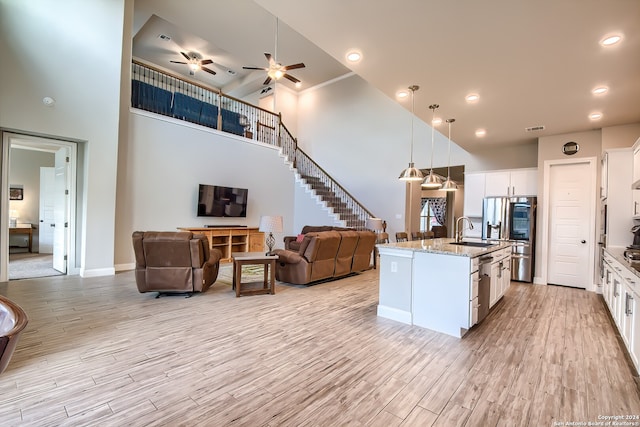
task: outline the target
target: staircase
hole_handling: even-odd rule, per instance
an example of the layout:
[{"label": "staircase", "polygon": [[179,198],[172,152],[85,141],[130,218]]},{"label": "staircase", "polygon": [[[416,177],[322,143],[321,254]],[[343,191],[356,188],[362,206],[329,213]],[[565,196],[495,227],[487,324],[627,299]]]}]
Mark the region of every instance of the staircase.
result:
[{"label": "staircase", "polygon": [[341,221],[345,222],[345,226],[358,229],[362,229],[366,228],[366,218],[362,218],[351,209],[348,204],[339,197],[329,186],[325,185],[319,177],[305,175],[300,176],[320,198],[334,214],[338,215]]},{"label": "staircase", "polygon": [[[136,61],[132,61],[132,82],[144,82],[147,87],[165,94],[166,108],[158,109],[143,107],[147,105],[152,105],[155,100],[151,91],[132,91],[132,107],[146,109],[154,113],[186,120],[171,113],[172,99],[179,90],[186,94],[192,108],[193,122],[225,131],[225,119],[228,129],[230,125],[223,112],[238,118],[238,124],[247,123],[249,127],[255,125],[255,133],[249,136],[247,132],[233,132],[263,143],[279,147],[282,154],[295,172],[345,226],[360,229],[366,228],[367,219],[375,216],[361,204],[302,150],[297,145],[297,141],[282,122],[281,116],[224,94],[219,90],[210,88],[199,83],[187,81],[178,76]],[[207,107],[207,114],[203,113],[203,106]]]}]

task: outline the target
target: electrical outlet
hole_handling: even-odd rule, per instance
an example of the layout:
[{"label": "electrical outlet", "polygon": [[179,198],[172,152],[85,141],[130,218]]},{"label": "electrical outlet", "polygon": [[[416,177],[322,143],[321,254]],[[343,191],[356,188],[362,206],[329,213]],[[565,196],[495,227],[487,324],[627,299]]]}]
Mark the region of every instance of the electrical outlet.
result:
[{"label": "electrical outlet", "polygon": [[393,261],[392,261],[390,265],[390,271],[394,273],[398,271],[398,266],[397,262]]}]

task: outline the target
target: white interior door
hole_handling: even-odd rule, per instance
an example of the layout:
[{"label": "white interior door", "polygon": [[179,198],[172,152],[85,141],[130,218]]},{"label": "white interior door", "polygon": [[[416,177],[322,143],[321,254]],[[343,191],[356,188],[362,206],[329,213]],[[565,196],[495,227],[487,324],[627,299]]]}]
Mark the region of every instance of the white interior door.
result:
[{"label": "white interior door", "polygon": [[53,262],[53,268],[65,274],[67,271],[67,260],[69,209],[68,181],[69,177],[68,149],[65,146],[56,151],[55,156],[54,201],[54,205]]},{"label": "white interior door", "polygon": [[590,219],[590,201],[591,191],[589,187],[590,167],[589,163],[579,163],[575,164],[558,164],[551,167],[549,173],[549,216],[548,221],[549,229],[548,266],[547,283],[583,288],[588,286],[592,272],[588,267],[592,234],[589,229]]},{"label": "white interior door", "polygon": [[38,233],[39,253],[44,253],[49,254],[53,253],[54,227],[55,222],[54,215],[55,168],[51,167],[40,167],[40,190],[39,225]]}]

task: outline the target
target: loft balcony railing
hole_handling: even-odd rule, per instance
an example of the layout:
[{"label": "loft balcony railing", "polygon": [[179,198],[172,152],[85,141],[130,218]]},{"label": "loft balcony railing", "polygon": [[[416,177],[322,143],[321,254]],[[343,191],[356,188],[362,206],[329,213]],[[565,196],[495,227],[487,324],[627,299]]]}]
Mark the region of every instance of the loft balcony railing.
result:
[{"label": "loft balcony railing", "polygon": [[368,210],[303,151],[297,146],[297,141],[282,122],[281,116],[223,93],[217,89],[193,82],[187,81],[177,76],[134,60],[132,64],[132,86],[131,103],[132,107],[231,133],[278,147],[304,179],[332,208],[349,227],[364,229],[368,218],[375,216]]}]

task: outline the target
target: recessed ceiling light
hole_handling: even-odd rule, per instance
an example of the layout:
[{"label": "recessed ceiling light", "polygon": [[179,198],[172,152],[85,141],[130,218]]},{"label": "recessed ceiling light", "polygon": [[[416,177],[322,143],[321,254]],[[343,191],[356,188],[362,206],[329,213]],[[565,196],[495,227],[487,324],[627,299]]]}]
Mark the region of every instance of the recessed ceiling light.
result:
[{"label": "recessed ceiling light", "polygon": [[589,119],[592,120],[597,120],[601,119],[603,115],[602,114],[601,112],[595,112],[590,114],[589,115]]},{"label": "recessed ceiling light", "polygon": [[396,93],[396,97],[401,100],[407,98],[409,94],[407,90],[401,90]]},{"label": "recessed ceiling light", "polygon": [[603,46],[610,46],[615,44],[622,40],[622,36],[620,35],[614,34],[616,35],[610,35],[603,38],[599,43]]},{"label": "recessed ceiling light", "polygon": [[301,88],[302,84],[299,80],[298,82],[295,83],[295,87],[297,88]]},{"label": "recessed ceiling light", "polygon": [[432,121],[432,125],[434,126],[438,126],[442,124],[442,118],[438,117],[435,117]]},{"label": "recessed ceiling light", "polygon": [[470,94],[466,96],[465,99],[468,103],[472,103],[478,101],[479,99],[479,95],[477,94]]},{"label": "recessed ceiling light", "polygon": [[486,136],[486,132],[487,133],[485,129],[477,129],[475,132],[476,137],[482,137]]},{"label": "recessed ceiling light", "polygon": [[602,95],[608,92],[608,87],[604,86],[600,86],[598,87],[597,87],[592,90],[592,94],[597,95]]},{"label": "recessed ceiling light", "polygon": [[360,61],[362,58],[362,54],[358,51],[349,51],[346,56],[346,59],[350,62],[354,63]]}]

